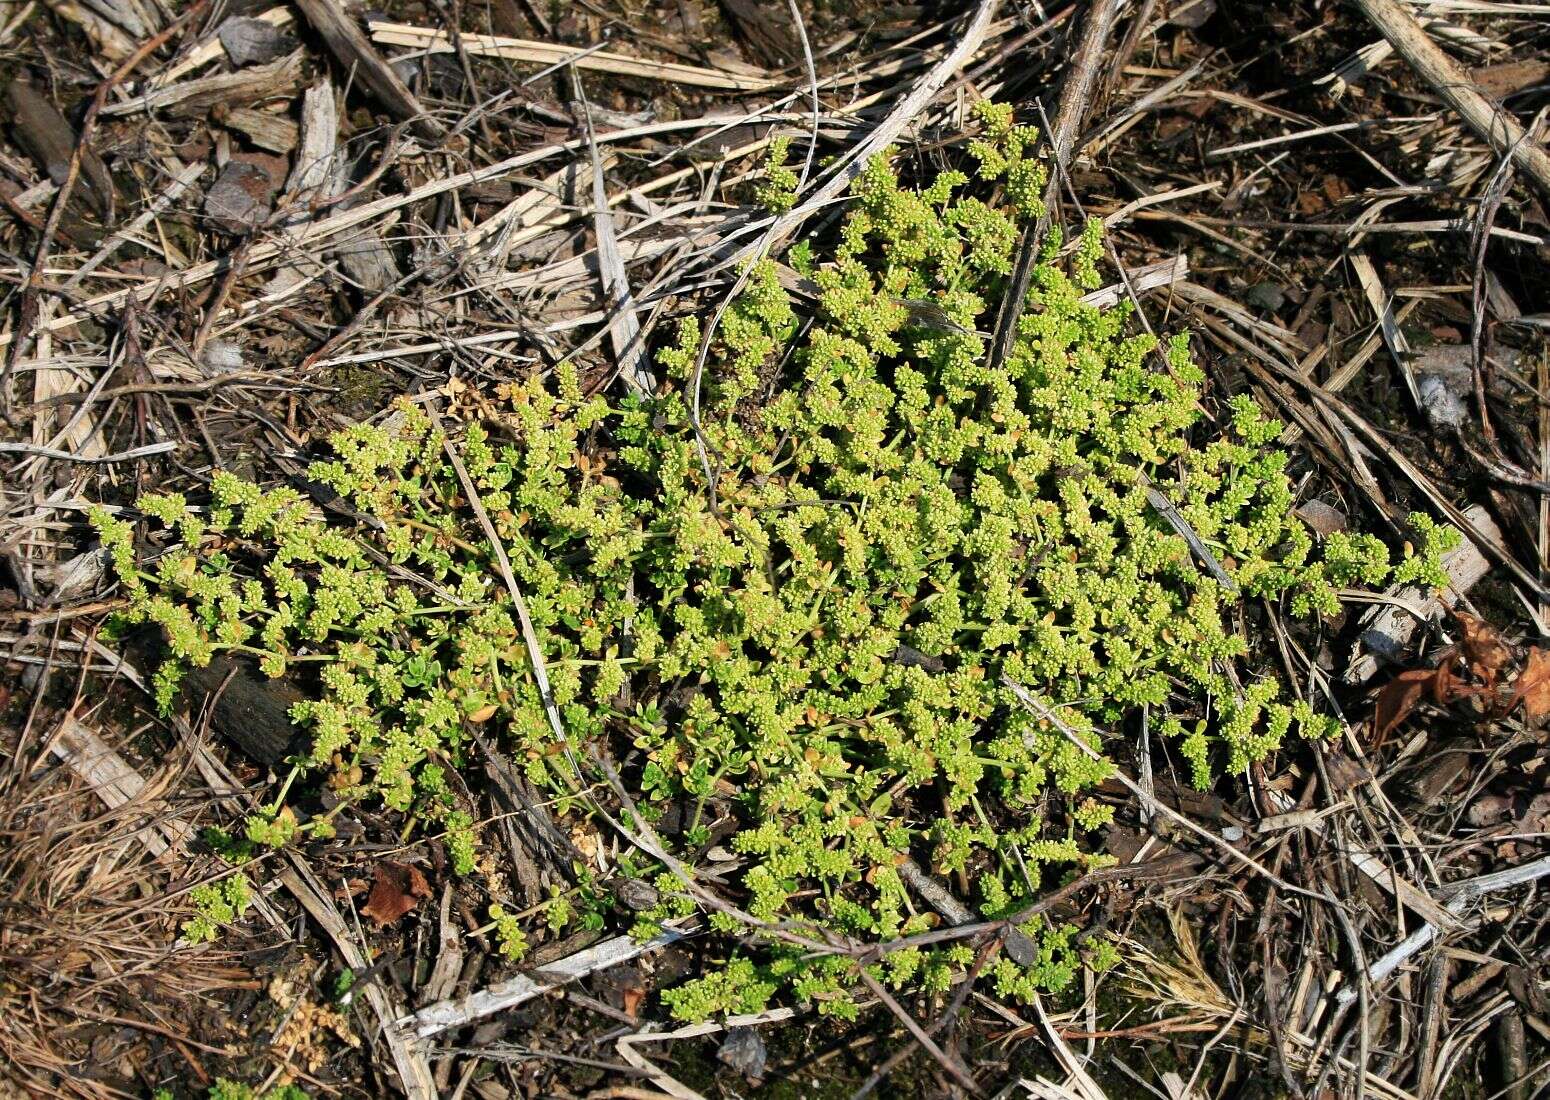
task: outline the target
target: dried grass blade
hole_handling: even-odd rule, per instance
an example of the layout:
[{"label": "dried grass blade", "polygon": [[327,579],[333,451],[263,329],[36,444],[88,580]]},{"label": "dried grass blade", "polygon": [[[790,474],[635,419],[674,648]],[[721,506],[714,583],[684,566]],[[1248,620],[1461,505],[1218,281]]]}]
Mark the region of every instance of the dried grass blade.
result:
[{"label": "dried grass blade", "polygon": [[692,927],[668,925],[657,937],[641,942],[627,935],[612,938],[529,974],[518,975],[466,996],[435,1003],[397,1020],[394,1027],[402,1034],[423,1039],[514,1007],[572,981],[625,962],[682,939],[692,931]]},{"label": "dried grass blade", "polygon": [[[459,40],[465,52],[474,56],[489,56],[555,67],[571,64],[577,68],[659,80],[715,90],[744,91],[764,91],[778,87],[782,82],[771,78],[738,74],[689,65],[648,60],[596,49],[579,50],[568,46],[501,36],[461,33]],[[446,31],[403,24],[382,22],[373,24],[370,37],[379,44],[441,52],[452,51],[450,35]]]},{"label": "dried grass blade", "polygon": [[603,167],[592,122],[590,107],[586,100],[578,73],[572,68],[573,85],[583,108],[591,171],[591,181],[599,276],[602,284],[602,297],[609,314],[608,328],[620,375],[630,389],[641,395],[651,395],[655,390],[655,381],[649,369],[643,365],[644,345],[627,272],[620,253],[613,212],[606,192]]}]

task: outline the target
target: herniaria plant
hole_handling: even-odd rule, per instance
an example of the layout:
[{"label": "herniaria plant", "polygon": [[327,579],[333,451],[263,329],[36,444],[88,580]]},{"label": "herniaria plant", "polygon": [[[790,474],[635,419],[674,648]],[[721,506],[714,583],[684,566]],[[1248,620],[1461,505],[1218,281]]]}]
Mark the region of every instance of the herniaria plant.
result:
[{"label": "herniaria plant", "polygon": [[[963,942],[897,947],[939,921],[899,874],[906,859],[958,884],[987,919],[1011,916],[1051,884],[1108,862],[1100,840],[1113,808],[1092,793],[1113,769],[1103,751],[1141,716],[1202,787],[1275,751],[1291,733],[1325,739],[1339,727],[1253,660],[1238,624],[1242,607],[1268,601],[1305,620],[1337,613],[1342,586],[1445,582],[1437,561],[1456,533],[1412,516],[1417,552],[1396,564],[1370,534],[1314,535],[1296,515],[1280,427],[1242,394],[1210,414],[1186,338],[1136,333],[1129,305],[1100,309],[1081,300],[1099,282],[1100,226],[1092,221],[1067,257],[1058,231],[1047,235],[1012,352],[992,370],[982,329],[998,304],[1020,227],[1040,214],[1046,171],[1008,107],[982,103],[970,176],[947,170],[922,190],[903,186],[885,155],[866,166],[832,248],[805,242],[754,267],[695,372],[702,334],[692,314],[658,358],[673,380],[656,398],[586,396],[571,365],[499,388],[500,413],[451,441],[415,402],[338,433],[308,474],[362,517],[342,523],[292,487],[264,488],[218,471],[200,508],[178,494],[142,497],[138,508],[167,529],[137,550],[133,526],[100,510],[94,517],[129,602],[123,620],[159,626],[169,655],[154,678],[158,702],[171,706],[186,668],[232,653],[312,688],[292,714],[311,739],[282,788],[246,825],[246,842],[274,846],[324,839],[353,804],[373,802],[442,837],[458,874],[472,873],[483,842],[461,776],[487,737],[553,796],[570,825],[633,820],[619,809],[596,816],[597,757],[615,761],[641,819],[679,870],[633,849],[619,869],[655,882],[661,903],[632,919],[641,935],[703,908],[680,876],[715,844],[722,850],[716,889],[729,903],[700,913],[722,940],[724,965],[664,995],[681,1019],[758,1010],[779,995],[849,1018],[860,964],[887,986],[942,990],[973,958]],[[1003,998],[1063,989],[1086,965],[1110,965],[1113,946],[1040,916],[1022,926],[1038,957],[993,961],[987,979]],[[454,455],[470,477],[526,601],[563,730],[556,735],[484,524],[464,492]],[[1211,570],[1149,501],[1148,487],[1165,497],[1215,560]],[[243,908],[229,890],[189,936],[206,939]],[[894,945],[862,964],[854,952],[813,952],[792,941]],[[789,207],[781,145],[760,200]],[[578,917],[574,891],[559,891],[545,916],[555,929]],[[526,944],[515,918],[496,906],[503,943]],[[800,312],[786,288],[796,274],[817,300]],[[1007,684],[1023,687],[1044,711],[1024,707]]]}]

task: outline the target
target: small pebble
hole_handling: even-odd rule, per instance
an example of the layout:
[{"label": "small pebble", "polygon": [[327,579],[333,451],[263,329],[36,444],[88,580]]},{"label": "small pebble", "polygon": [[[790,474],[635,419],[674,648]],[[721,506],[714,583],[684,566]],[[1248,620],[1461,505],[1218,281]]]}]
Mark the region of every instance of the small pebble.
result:
[{"label": "small pebble", "polygon": [[720,1061],[749,1078],[756,1080],[764,1076],[767,1058],[767,1051],[764,1041],[754,1027],[738,1027],[730,1030],[719,1048],[717,1056]]},{"label": "small pebble", "polygon": [[1284,289],[1276,283],[1264,282],[1249,287],[1245,294],[1245,300],[1248,304],[1271,313],[1279,311],[1286,302],[1286,295]]},{"label": "small pebble", "polygon": [[238,16],[227,19],[219,28],[217,35],[233,65],[238,67],[269,62],[287,54],[298,45],[296,40],[269,22],[255,18]]},{"label": "small pebble", "polygon": [[660,900],[659,892],[648,883],[638,879],[622,878],[616,882],[616,896],[631,911],[640,912],[654,907]]}]

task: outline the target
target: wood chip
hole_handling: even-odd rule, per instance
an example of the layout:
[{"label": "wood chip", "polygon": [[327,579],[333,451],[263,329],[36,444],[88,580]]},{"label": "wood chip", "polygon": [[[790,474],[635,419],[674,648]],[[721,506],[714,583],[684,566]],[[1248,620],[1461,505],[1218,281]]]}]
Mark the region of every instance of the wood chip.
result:
[{"label": "wood chip", "polygon": [[282,115],[239,107],[231,107],[212,113],[212,119],[229,129],[241,134],[257,147],[274,153],[285,154],[295,149],[299,139],[298,125]]},{"label": "wood chip", "polygon": [[[55,185],[61,185],[66,178],[77,141],[76,130],[49,99],[29,82],[17,78],[7,88],[6,101],[10,116],[10,130],[18,143]],[[106,166],[96,152],[87,147],[82,156],[82,191],[95,210],[105,218],[110,218],[114,204],[114,187]]]},{"label": "wood chip", "polygon": [[224,73],[160,87],[118,103],[110,104],[101,111],[102,117],[117,117],[165,111],[176,117],[193,117],[205,114],[219,103],[251,107],[263,101],[292,94],[300,87],[303,68],[303,54],[298,51],[267,65],[254,66],[231,73]]}]

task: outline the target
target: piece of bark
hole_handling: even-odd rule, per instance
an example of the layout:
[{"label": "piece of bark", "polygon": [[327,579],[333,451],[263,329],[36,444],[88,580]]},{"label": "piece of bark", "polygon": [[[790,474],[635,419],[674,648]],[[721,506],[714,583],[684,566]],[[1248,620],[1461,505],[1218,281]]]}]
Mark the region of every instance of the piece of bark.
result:
[{"label": "piece of bark", "polygon": [[254,66],[231,73],[223,73],[160,87],[122,102],[108,105],[100,112],[103,117],[115,117],[147,112],[165,112],[175,117],[189,118],[204,115],[219,104],[251,107],[258,102],[292,95],[301,84],[304,56],[299,50],[267,65]]},{"label": "piece of bark", "polygon": [[296,148],[299,138],[299,129],[297,124],[282,115],[239,107],[223,107],[211,112],[212,119],[228,129],[240,133],[256,146],[274,153],[287,154]]},{"label": "piece of bark", "polygon": [[[16,79],[8,86],[7,93],[11,132],[20,146],[56,185],[62,185],[68,174],[70,162],[78,139],[75,129],[49,99],[37,88],[26,80]],[[81,166],[83,193],[94,209],[106,220],[112,219],[114,188],[110,174],[99,156],[88,147],[83,153]]]},{"label": "piece of bark", "polygon": [[214,728],[233,742],[254,761],[266,765],[276,764],[290,753],[302,733],[291,721],[289,711],[293,704],[304,699],[305,695],[286,679],[271,680],[261,674],[252,663],[217,656],[208,667],[191,669],[183,682],[182,699],[190,715],[200,716],[215,696],[211,721]]},{"label": "piece of bark", "polygon": [[501,1012],[505,1012],[570,982],[619,965],[678,941],[695,929],[692,920],[665,923],[656,937],[642,942],[627,934],[612,938],[553,962],[541,962],[542,951],[534,951],[530,958],[536,968],[459,998],[438,1002],[394,1021],[392,1031],[402,1040],[425,1039]]},{"label": "piece of bark", "polygon": [[343,10],[336,0],[297,0],[296,6],[321,37],[346,71],[352,71],[392,114],[409,122],[416,133],[426,139],[437,140],[444,135],[444,128],[430,116],[404,83],[371,44],[364,32]]},{"label": "piece of bark", "polygon": [[339,123],[337,96],[331,83],[325,79],[309,88],[303,95],[299,147],[287,188],[295,201],[306,203],[331,197],[339,192],[342,177],[337,158],[337,134]]},{"label": "piece of bark", "polygon": [[224,21],[217,32],[217,36],[233,65],[239,67],[270,62],[284,56],[297,47],[296,40],[271,22],[260,18],[237,16]]},{"label": "piece of bark", "polygon": [[440,900],[439,935],[440,948],[428,979],[416,994],[418,1008],[453,995],[464,963],[465,954],[459,929],[450,918],[450,905],[454,891],[451,883],[446,883]]}]

